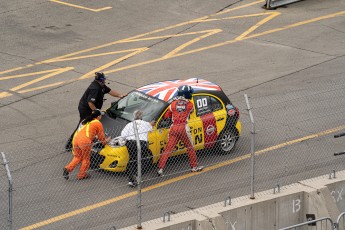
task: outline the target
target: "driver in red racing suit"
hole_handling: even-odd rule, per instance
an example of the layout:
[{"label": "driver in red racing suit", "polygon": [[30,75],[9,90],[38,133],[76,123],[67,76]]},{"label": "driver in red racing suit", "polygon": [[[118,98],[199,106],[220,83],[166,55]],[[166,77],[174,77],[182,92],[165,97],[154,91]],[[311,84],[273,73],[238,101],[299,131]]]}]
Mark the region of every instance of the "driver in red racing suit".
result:
[{"label": "driver in red racing suit", "polygon": [[196,172],[200,171],[204,168],[197,166],[197,159],[196,152],[193,146],[189,127],[187,123],[190,113],[194,110],[193,104],[188,100],[191,99],[193,90],[191,86],[183,85],[178,88],[178,95],[177,99],[172,102],[164,116],[165,119],[172,117],[173,122],[170,128],[168,141],[167,146],[165,150],[162,154],[159,161],[158,166],[158,175],[161,176],[163,175],[163,170],[166,164],[168,158],[171,153],[180,139],[182,141],[187,149],[190,163],[191,171]]}]

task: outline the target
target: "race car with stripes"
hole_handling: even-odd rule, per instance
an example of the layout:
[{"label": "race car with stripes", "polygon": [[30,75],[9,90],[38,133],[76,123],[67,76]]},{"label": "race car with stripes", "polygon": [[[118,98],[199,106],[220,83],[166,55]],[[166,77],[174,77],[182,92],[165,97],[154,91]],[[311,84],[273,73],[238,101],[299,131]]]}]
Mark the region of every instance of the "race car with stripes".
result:
[{"label": "race car with stripes", "polygon": [[[150,152],[150,156],[142,156],[149,157],[152,164],[156,164],[159,160],[161,154],[165,149],[168,139],[169,128],[172,122],[171,119],[164,119],[164,115],[172,101],[176,98],[178,86],[187,85],[191,86],[194,90],[191,101],[194,106],[194,110],[190,115],[188,122],[190,129],[193,143],[195,150],[208,150],[212,149],[209,154],[215,153],[226,154],[232,152],[241,134],[241,126],[239,110],[231,102],[219,86],[207,80],[196,78],[192,78],[185,80],[173,80],[158,82],[143,86],[130,92],[126,96],[115,102],[106,110],[104,115],[101,120],[106,134],[114,139],[102,149],[94,148],[91,160],[91,166],[94,168],[100,168],[107,171],[120,172],[125,172],[129,159],[129,152],[122,137],[120,137],[121,131],[125,125],[134,120],[133,113],[136,109],[143,111],[143,120],[150,122],[152,120],[156,121],[152,131],[148,132],[148,144]],[[187,152],[181,140],[176,146],[174,151],[171,156],[183,154]]]}]

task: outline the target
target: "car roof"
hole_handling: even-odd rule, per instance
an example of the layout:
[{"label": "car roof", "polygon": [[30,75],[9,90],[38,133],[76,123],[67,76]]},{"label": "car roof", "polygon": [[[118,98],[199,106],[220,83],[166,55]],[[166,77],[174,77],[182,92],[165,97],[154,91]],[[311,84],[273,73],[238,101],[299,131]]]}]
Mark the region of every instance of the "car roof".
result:
[{"label": "car roof", "polygon": [[208,92],[209,93],[222,91],[221,87],[216,84],[206,80],[198,78],[189,78],[191,79],[183,80],[171,80],[159,82],[152,83],[141,87],[136,90],[153,97],[157,98],[166,102],[167,102],[174,97],[177,96],[177,90],[179,86],[184,85],[188,85],[192,87],[194,91],[194,93]]}]

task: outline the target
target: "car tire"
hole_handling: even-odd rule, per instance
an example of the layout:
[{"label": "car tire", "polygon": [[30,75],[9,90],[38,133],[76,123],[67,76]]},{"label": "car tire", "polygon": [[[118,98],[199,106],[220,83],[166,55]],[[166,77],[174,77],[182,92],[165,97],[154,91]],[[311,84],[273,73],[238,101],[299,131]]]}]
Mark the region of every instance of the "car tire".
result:
[{"label": "car tire", "polygon": [[227,128],[222,131],[218,137],[217,142],[217,147],[220,154],[229,154],[235,147],[238,140],[238,134],[237,130],[235,130]]}]

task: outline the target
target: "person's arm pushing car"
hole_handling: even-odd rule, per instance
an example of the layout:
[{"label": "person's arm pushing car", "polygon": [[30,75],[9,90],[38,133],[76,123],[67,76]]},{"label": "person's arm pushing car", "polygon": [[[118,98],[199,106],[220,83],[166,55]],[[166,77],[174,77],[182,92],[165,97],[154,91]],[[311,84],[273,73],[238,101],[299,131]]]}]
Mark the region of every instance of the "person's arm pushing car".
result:
[{"label": "person's arm pushing car", "polygon": [[127,95],[128,94],[122,94],[117,91],[113,90],[112,89],[109,93],[111,96],[121,98]]}]

